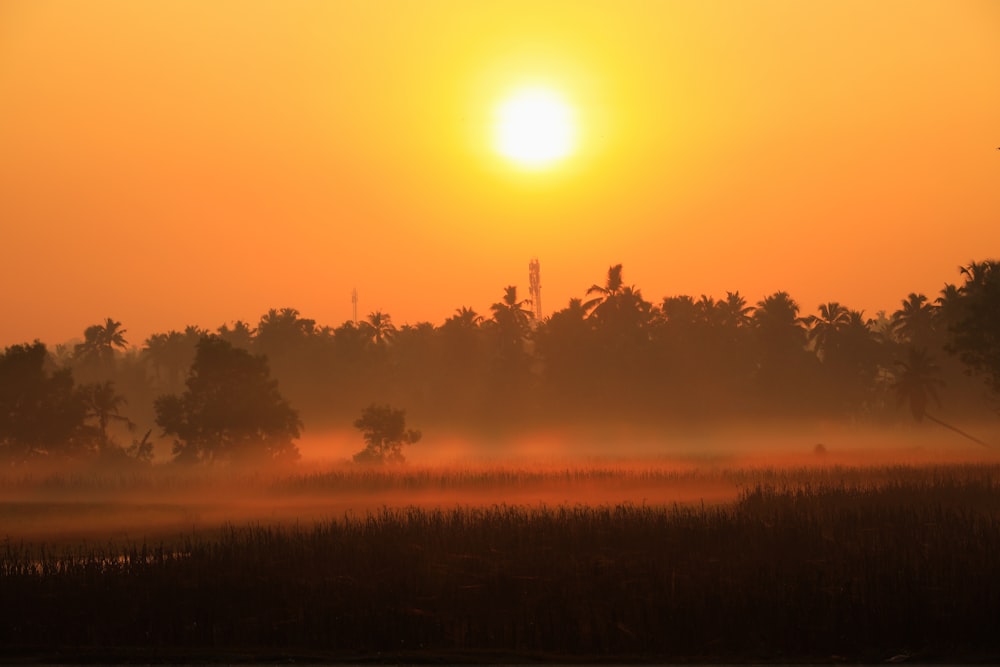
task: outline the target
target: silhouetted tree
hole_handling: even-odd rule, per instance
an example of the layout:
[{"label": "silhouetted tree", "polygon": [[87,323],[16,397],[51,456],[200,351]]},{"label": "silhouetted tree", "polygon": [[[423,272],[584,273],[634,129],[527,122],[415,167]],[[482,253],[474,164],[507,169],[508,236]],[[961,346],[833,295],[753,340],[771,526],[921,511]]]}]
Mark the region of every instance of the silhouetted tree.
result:
[{"label": "silhouetted tree", "polygon": [[953,431],[972,441],[985,447],[989,445],[956,427],[935,417],[928,412],[927,405],[932,400],[940,407],[941,400],[937,390],[945,385],[940,376],[940,369],[925,350],[910,347],[908,358],[897,362],[898,369],[893,387],[896,391],[899,404],[907,402],[913,417],[918,423],[925,418]]},{"label": "silhouetted tree", "polygon": [[193,361],[198,343],[208,332],[194,325],[188,325],[183,332],[174,330],[164,333],[156,333],[147,338],[142,352],[158,381],[159,390],[175,391],[181,387],[187,370]]},{"label": "silhouetted tree", "polygon": [[753,315],[753,326],[757,351],[756,383],[763,391],[758,397],[773,409],[780,407],[784,413],[814,409],[823,403],[816,398],[821,389],[816,380],[819,363],[806,349],[806,332],[798,316],[799,306],[786,292],[778,291],[759,301]]},{"label": "silhouetted tree", "polygon": [[937,347],[935,333],[935,316],[934,307],[928,303],[925,295],[911,292],[902,303],[902,307],[892,314],[892,331],[900,341],[913,347],[925,349]]},{"label": "silhouetted tree", "polygon": [[397,331],[390,315],[381,311],[374,311],[368,315],[367,319],[362,323],[361,327],[370,337],[371,342],[378,347],[383,345],[390,341]]},{"label": "silhouetted tree", "polygon": [[84,333],[84,341],[75,346],[74,355],[76,361],[89,369],[95,370],[102,369],[108,369],[113,365],[116,348],[123,350],[127,347],[127,341],[124,336],[127,331],[121,328],[122,324],[109,317],[103,324],[98,324],[87,327]]},{"label": "silhouetted tree", "polygon": [[279,392],[277,382],[271,379],[266,357],[253,355],[215,336],[209,336],[200,340],[186,384],[187,390],[181,395],[163,395],[155,401],[156,421],[166,435],[175,436],[173,451],[175,460],[186,462],[241,461],[291,461],[298,458],[299,452],[293,441],[299,437],[301,424],[297,414]]},{"label": "silhouetted tree", "polygon": [[592,323],[587,318],[587,312],[580,298],[572,298],[566,307],[553,313],[543,321],[534,333],[536,348],[544,367],[544,378],[551,394],[550,402],[565,412],[578,412],[592,394],[595,383],[591,361],[596,354],[595,339]]},{"label": "silhouetted tree", "polygon": [[799,306],[785,291],[778,291],[758,302],[753,317],[755,327],[766,346],[775,350],[801,350],[805,341],[805,332],[798,317]]},{"label": "silhouetted tree", "polygon": [[962,291],[954,284],[947,283],[942,289],[939,296],[935,300],[935,317],[938,329],[947,333],[960,321],[963,314]]},{"label": "silhouetted tree", "polygon": [[491,305],[493,318],[499,337],[501,356],[508,357],[521,351],[524,339],[529,330],[532,313],[525,305],[531,302],[527,300],[517,300],[517,287],[512,285],[505,288],[502,300]]},{"label": "silhouetted tree", "polygon": [[381,463],[390,462],[401,463],[405,461],[402,451],[403,446],[413,444],[419,441],[423,435],[418,430],[406,429],[404,410],[395,409],[388,405],[380,405],[372,404],[363,410],[361,416],[354,423],[355,428],[361,431],[366,445],[364,449],[354,455],[354,461],[361,463]]},{"label": "silhouetted tree", "polygon": [[484,319],[471,308],[467,307],[456,308],[455,315],[447,318],[443,326],[456,328],[461,330],[468,331],[477,329]]},{"label": "silhouetted tree", "polygon": [[249,324],[241,320],[236,320],[231,328],[226,324],[220,325],[217,329],[217,334],[235,347],[250,350],[253,344],[254,340],[255,329],[251,328]]},{"label": "silhouetted tree", "polygon": [[257,350],[266,355],[273,361],[278,357],[283,356],[302,348],[305,344],[316,332],[315,321],[311,319],[299,318],[300,312],[293,308],[283,308],[279,310],[271,309],[262,316],[257,326],[255,339]]},{"label": "silhouetted tree", "polygon": [[617,264],[609,268],[607,277],[604,285],[595,284],[586,290],[586,296],[595,296],[582,304],[587,313],[591,313],[604,302],[620,293],[624,286],[622,274],[623,270],[623,264]]},{"label": "silhouetted tree", "polygon": [[731,331],[747,327],[751,324],[754,307],[747,305],[745,298],[737,292],[727,292],[726,299],[718,301],[716,307],[719,314],[718,319],[721,326]]},{"label": "silhouetted tree", "polygon": [[803,320],[809,328],[807,338],[813,345],[817,355],[822,359],[830,356],[831,351],[835,349],[839,342],[839,336],[851,321],[851,315],[847,308],[836,302],[831,302],[818,305],[820,316],[808,316]]},{"label": "silhouetted tree", "polygon": [[121,409],[127,404],[127,400],[115,390],[114,381],[104,381],[81,386],[79,392],[86,409],[86,418],[95,420],[99,439],[98,448],[101,453],[106,453],[117,447],[108,433],[108,427],[110,423],[115,422],[122,424],[131,432],[134,428],[134,423],[121,413]]},{"label": "silhouetted tree", "polygon": [[974,262],[961,270],[967,280],[959,289],[961,307],[957,307],[956,320],[952,327],[948,350],[956,354],[973,372],[983,375],[994,394],[1000,394],[1000,261],[989,260],[980,263]]},{"label": "silhouetted tree", "polygon": [[0,356],[0,459],[13,464],[22,463],[35,459],[86,455],[92,450],[93,434],[85,425],[86,409],[69,369],[59,369],[50,373],[46,369],[47,350],[44,344],[37,342],[30,345],[17,345],[6,348]]}]

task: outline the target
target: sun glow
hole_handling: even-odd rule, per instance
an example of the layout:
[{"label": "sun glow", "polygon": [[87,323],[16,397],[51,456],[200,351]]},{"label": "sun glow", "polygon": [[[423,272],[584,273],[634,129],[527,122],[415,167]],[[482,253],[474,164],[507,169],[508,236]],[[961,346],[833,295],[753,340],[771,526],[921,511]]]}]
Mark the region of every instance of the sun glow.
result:
[{"label": "sun glow", "polygon": [[520,166],[531,169],[545,168],[567,157],[573,152],[576,142],[576,124],[573,110],[559,94],[546,88],[530,88],[520,90],[504,100],[496,109],[494,142],[496,150],[504,157]]}]

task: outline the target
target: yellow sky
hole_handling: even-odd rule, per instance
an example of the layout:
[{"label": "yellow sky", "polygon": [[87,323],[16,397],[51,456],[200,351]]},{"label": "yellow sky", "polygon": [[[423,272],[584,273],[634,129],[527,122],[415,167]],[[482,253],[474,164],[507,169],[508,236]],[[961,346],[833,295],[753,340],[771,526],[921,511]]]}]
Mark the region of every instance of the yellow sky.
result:
[{"label": "yellow sky", "polygon": [[[423,320],[439,323],[461,305],[486,313],[508,283],[527,293],[527,262],[540,258],[545,311],[561,308],[618,263],[648,299],[740,289],[751,302],[784,288],[809,312],[828,299],[866,310],[894,309],[910,290],[934,295],[967,261],[1000,255],[1000,2],[935,1],[567,2],[366,1],[0,0],[0,347],[38,337],[52,344],[80,335],[86,326],[110,316],[123,322],[137,345],[153,331],[258,318],[267,308],[291,306],[324,324],[338,325],[351,316],[351,289],[358,288],[361,313],[382,309],[398,324]],[[490,118],[505,94],[524,84],[549,86],[570,100],[580,121],[578,152],[550,171],[524,172],[501,161],[490,144]]]}]

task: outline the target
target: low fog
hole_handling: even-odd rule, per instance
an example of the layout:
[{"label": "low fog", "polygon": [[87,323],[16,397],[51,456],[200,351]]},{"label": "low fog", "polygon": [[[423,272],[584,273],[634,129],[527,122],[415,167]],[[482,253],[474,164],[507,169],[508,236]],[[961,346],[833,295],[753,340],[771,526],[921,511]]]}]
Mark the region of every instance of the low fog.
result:
[{"label": "low fog", "polygon": [[[225,465],[190,467],[167,463],[141,469],[113,470],[36,466],[4,471],[0,493],[0,530],[5,538],[38,544],[166,541],[192,534],[207,535],[231,525],[261,524],[300,525],[364,515],[388,507],[449,508],[502,505],[532,506],[637,504],[671,506],[675,504],[717,505],[736,501],[741,491],[756,483],[801,477],[832,482],[850,476],[886,480],[902,467],[1000,463],[1000,449],[982,447],[940,427],[858,428],[835,423],[803,423],[690,429],[667,433],[624,429],[548,430],[511,438],[478,440],[432,433],[404,450],[406,463],[361,466],[350,459],[362,445],[357,431],[340,430],[304,436],[300,442],[301,460],[291,465],[264,469]],[[975,424],[980,435],[1000,442],[997,424]]]},{"label": "low fog", "polygon": [[14,539],[124,539],[217,528],[225,522],[289,522],[333,519],[386,506],[445,507],[500,504],[727,503],[756,479],[798,471],[823,476],[862,468],[877,476],[898,466],[996,463],[1000,445],[1000,370],[996,345],[1000,263],[989,260],[960,268],[961,283],[946,285],[937,299],[911,292],[897,310],[872,317],[836,302],[823,303],[810,315],[784,290],[752,303],[735,291],[722,298],[669,295],[654,303],[626,281],[621,263],[610,267],[605,280],[547,317],[512,284],[501,290],[487,317],[463,306],[441,324],[396,325],[379,310],[334,328],[307,318],[293,308],[271,309],[255,324],[231,322],[210,331],[194,326],[152,335],[139,347],[128,340],[128,327],[110,317],[85,329],[81,342],[50,348],[39,341],[7,347],[0,356],[1,535]]}]

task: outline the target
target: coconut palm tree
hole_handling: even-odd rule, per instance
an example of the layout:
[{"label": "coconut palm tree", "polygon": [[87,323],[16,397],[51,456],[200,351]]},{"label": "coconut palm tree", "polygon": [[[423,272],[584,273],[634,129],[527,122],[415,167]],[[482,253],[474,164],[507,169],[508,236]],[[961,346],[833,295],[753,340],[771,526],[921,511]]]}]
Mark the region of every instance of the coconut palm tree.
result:
[{"label": "coconut palm tree", "polygon": [[496,347],[496,361],[498,369],[502,369],[502,373],[512,377],[527,367],[528,361],[525,344],[531,329],[532,312],[527,306],[531,301],[518,299],[516,286],[505,287],[503,300],[490,305],[494,317],[487,324],[487,329],[491,330]]},{"label": "coconut palm tree", "polygon": [[892,386],[896,393],[899,403],[908,403],[914,419],[919,423],[925,418],[985,447],[991,446],[954,426],[935,417],[927,411],[928,404],[932,399],[939,407],[942,403],[937,390],[945,385],[940,376],[940,370],[926,350],[911,347],[907,359],[896,361],[897,369],[895,380]]},{"label": "coconut palm tree", "polygon": [[392,322],[391,316],[379,310],[369,313],[364,323],[366,329],[371,341],[375,346],[380,347],[386,344],[396,333],[396,329]]},{"label": "coconut palm tree", "polygon": [[518,300],[516,286],[511,285],[504,288],[504,296],[502,300],[491,305],[491,309],[495,323],[502,333],[502,338],[509,342],[520,341],[529,329],[532,311],[525,306],[530,305],[530,300]]},{"label": "coconut palm tree", "polygon": [[123,350],[127,347],[127,341],[123,335],[128,331],[122,328],[122,323],[108,317],[103,324],[95,324],[84,330],[84,342],[75,345],[74,356],[80,361],[106,367],[113,363],[116,348]]},{"label": "coconut palm tree", "polygon": [[727,291],[726,298],[718,301],[716,307],[720,324],[727,329],[738,329],[748,326],[752,320],[752,314],[755,309],[751,306],[747,305],[745,298],[740,295],[738,291],[732,292]]},{"label": "coconut palm tree", "polygon": [[819,317],[812,315],[803,319],[804,323],[808,326],[807,339],[813,346],[818,357],[825,360],[830,354],[831,350],[837,346],[839,334],[850,324],[852,318],[851,313],[848,309],[837,302],[829,302],[818,306]]},{"label": "coconut palm tree", "polygon": [[483,317],[479,315],[471,308],[466,307],[456,308],[455,315],[445,320],[445,326],[453,322],[452,326],[466,330],[477,328],[483,321]]},{"label": "coconut palm tree", "polygon": [[778,291],[758,302],[752,318],[755,327],[767,347],[775,350],[788,349],[801,349],[805,341],[805,332],[798,316],[799,310],[798,304],[785,291]]},{"label": "coconut palm tree", "polygon": [[986,284],[990,277],[990,272],[997,270],[997,262],[989,260],[982,262],[972,262],[968,265],[963,267],[959,267],[960,273],[966,277],[966,282],[961,289],[964,293]]},{"label": "coconut palm tree", "polygon": [[892,314],[892,332],[902,341],[914,347],[923,348],[931,346],[934,340],[935,330],[935,311],[925,295],[911,292],[906,299],[902,301],[902,307]]},{"label": "coconut palm tree", "polygon": [[973,263],[961,270],[966,278],[964,284],[957,289],[961,296],[956,305],[956,320],[950,328],[951,337],[948,343],[948,350],[959,357],[966,366],[977,375],[982,375],[995,394],[1000,396],[1000,338],[997,334],[1000,329],[1000,261],[988,260],[983,262]]},{"label": "coconut palm tree", "polygon": [[236,320],[231,328],[226,323],[217,328],[217,332],[220,337],[229,342],[235,347],[248,350],[250,349],[253,343],[253,337],[256,330],[251,328],[249,324],[241,320]]},{"label": "coconut palm tree", "polygon": [[182,332],[174,330],[164,333],[153,334],[146,340],[142,353],[152,368],[157,380],[168,389],[172,391],[180,387],[195,355],[196,347],[201,338],[208,335],[207,331],[191,324]]},{"label": "coconut palm tree", "polygon": [[131,432],[134,428],[134,423],[121,413],[121,409],[127,404],[127,400],[115,391],[114,383],[110,380],[81,386],[79,391],[81,399],[86,409],[86,418],[96,420],[99,437],[99,450],[104,452],[109,450],[112,442],[108,434],[108,427],[111,422],[118,422],[122,424]]},{"label": "coconut palm tree", "polygon": [[261,317],[257,327],[255,338],[256,345],[260,351],[272,358],[276,357],[301,347],[306,341],[316,333],[315,320],[299,317],[299,311],[293,308],[282,308],[281,310],[271,309]]},{"label": "coconut palm tree", "polygon": [[586,296],[596,295],[595,297],[583,303],[585,310],[591,314],[603,303],[613,298],[621,293],[624,287],[622,275],[623,268],[623,264],[618,264],[609,268],[607,278],[604,286],[595,284],[586,290]]}]

